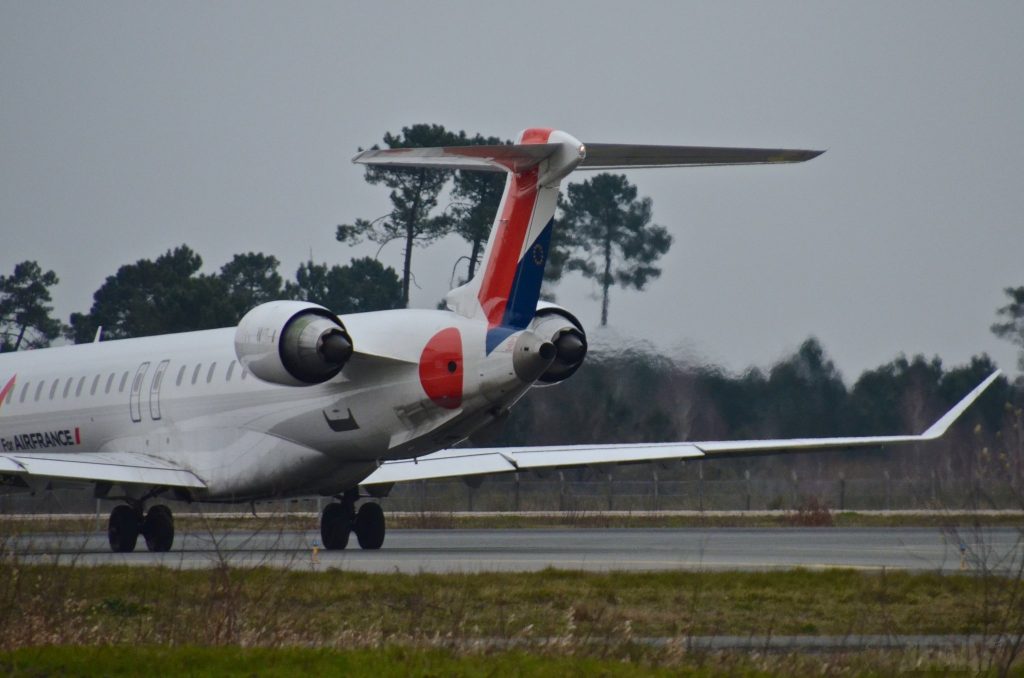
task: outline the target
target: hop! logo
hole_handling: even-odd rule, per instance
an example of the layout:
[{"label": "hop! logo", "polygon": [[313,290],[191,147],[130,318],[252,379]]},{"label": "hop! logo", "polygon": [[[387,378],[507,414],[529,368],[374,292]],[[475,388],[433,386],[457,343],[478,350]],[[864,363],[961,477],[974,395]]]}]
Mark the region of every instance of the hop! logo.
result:
[{"label": "hop! logo", "polygon": [[545,254],[544,249],[542,245],[538,243],[535,243],[532,249],[532,254],[534,263],[539,266],[544,264],[545,258]]}]

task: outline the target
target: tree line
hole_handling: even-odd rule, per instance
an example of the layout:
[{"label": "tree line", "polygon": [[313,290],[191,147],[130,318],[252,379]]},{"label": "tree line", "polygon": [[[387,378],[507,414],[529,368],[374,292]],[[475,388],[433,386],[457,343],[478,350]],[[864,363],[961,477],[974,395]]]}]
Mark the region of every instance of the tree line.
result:
[{"label": "tree line", "polygon": [[247,311],[261,303],[278,299],[296,299],[320,304],[342,314],[401,307],[401,285],[395,271],[370,258],[358,258],[345,265],[330,266],[309,261],[300,265],[293,280],[285,280],[278,271],[280,263],[274,256],[251,252],[236,255],[214,274],[201,273],[202,257],[184,244],[153,259],[144,259],[122,266],[97,289],[89,313],[72,313],[66,325],[50,317],[52,312],[50,288],[59,281],[54,271],[43,272],[36,262],[28,261],[17,265],[12,275],[0,278],[0,350],[9,351],[46,346],[62,335],[74,343],[92,342],[101,326],[103,339],[118,339],[223,327],[236,324]]},{"label": "tree line", "polygon": [[[974,356],[967,364],[948,367],[937,357],[901,355],[858,376],[849,387],[818,340],[812,337],[774,365],[733,374],[713,365],[696,364],[642,351],[594,350],[574,377],[555,388],[537,389],[512,409],[503,432],[495,439],[477,444],[530,445],[760,439],[904,434],[923,432],[996,368],[988,355]],[[792,469],[804,478],[821,477],[843,469],[852,477],[880,477],[880,466],[896,478],[922,478],[934,473],[940,480],[959,480],[986,474],[1024,490],[1024,378],[1011,383],[1004,377],[996,381],[943,439],[906,449],[878,452],[861,450],[840,453],[718,459],[704,470],[712,478],[738,478],[746,470],[766,476],[781,468]]]}]

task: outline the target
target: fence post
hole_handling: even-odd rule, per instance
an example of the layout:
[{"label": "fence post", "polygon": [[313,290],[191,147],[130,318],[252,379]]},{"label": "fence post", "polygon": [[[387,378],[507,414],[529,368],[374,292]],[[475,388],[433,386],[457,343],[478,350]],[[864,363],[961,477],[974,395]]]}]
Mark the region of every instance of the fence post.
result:
[{"label": "fence post", "polygon": [[930,474],[931,496],[932,508],[935,508],[937,501],[937,483],[936,472],[934,468],[932,468]]},{"label": "fence post", "polygon": [[839,499],[838,503],[840,512],[845,510],[845,499],[846,481],[844,472],[840,471],[839,474]]},{"label": "fence post", "polygon": [[798,474],[794,469],[791,473],[792,487],[792,502],[791,509],[797,509],[799,505],[798,488]]},{"label": "fence post", "polygon": [[607,503],[609,511],[613,510],[613,497],[614,487],[612,478],[612,474],[610,471],[606,474],[607,490]]},{"label": "fence post", "polygon": [[471,512],[474,510],[474,488],[472,484],[467,484],[467,495],[468,511]]},{"label": "fence post", "polygon": [[883,473],[884,475],[885,504],[885,510],[887,511],[891,510],[891,499],[890,478],[890,474],[887,468]]},{"label": "fence post", "polygon": [[749,468],[744,470],[745,486],[745,508],[748,513],[751,509],[751,491],[750,472]]},{"label": "fence post", "polygon": [[520,482],[520,475],[517,470],[514,474],[514,509],[517,513],[521,511]]},{"label": "fence post", "polygon": [[698,510],[702,512],[704,511],[704,478],[702,461],[698,461],[697,466],[698,464]]},{"label": "fence post", "polygon": [[565,483],[564,474],[563,470],[558,472],[559,484],[559,509],[562,513],[566,510],[565,505]]},{"label": "fence post", "polygon": [[656,466],[653,466],[652,471],[653,493],[653,511],[659,511],[659,484],[658,471]]},{"label": "fence post", "polygon": [[420,490],[420,513],[422,514],[426,512],[426,481],[421,479],[419,488]]}]

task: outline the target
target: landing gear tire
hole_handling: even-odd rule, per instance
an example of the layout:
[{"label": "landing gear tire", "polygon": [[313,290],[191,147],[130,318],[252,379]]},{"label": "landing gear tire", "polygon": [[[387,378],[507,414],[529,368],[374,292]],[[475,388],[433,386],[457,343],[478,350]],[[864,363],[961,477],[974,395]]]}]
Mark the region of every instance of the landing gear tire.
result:
[{"label": "landing gear tire", "polygon": [[108,524],[108,540],[112,551],[116,553],[131,553],[135,548],[139,534],[140,524],[139,516],[133,508],[127,505],[122,504],[115,507],[111,512]]},{"label": "landing gear tire", "polygon": [[149,552],[168,552],[172,547],[175,533],[172,512],[166,505],[157,505],[150,508],[143,522],[141,531]]},{"label": "landing gear tire", "polygon": [[345,549],[348,543],[352,525],[351,511],[346,508],[342,503],[331,503],[326,506],[321,515],[321,537],[324,550],[338,550]]},{"label": "landing gear tire", "polygon": [[368,502],[361,506],[356,516],[354,528],[360,547],[365,550],[373,550],[380,549],[384,541],[385,535],[385,519],[383,511],[378,503]]}]

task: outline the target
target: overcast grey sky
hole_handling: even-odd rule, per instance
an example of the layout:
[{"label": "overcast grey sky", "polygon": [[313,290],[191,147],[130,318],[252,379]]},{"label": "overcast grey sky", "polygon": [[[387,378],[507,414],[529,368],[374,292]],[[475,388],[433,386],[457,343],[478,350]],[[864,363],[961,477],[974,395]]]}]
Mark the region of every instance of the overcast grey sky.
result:
[{"label": "overcast grey sky", "polygon": [[[334,241],[334,224],[387,211],[386,190],[366,185],[350,156],[401,126],[423,121],[508,138],[527,126],[560,127],[584,141],[822,148],[828,153],[801,166],[635,171],[629,177],[654,203],[655,220],[676,236],[662,275],[643,292],[614,292],[610,320],[617,331],[736,368],[769,363],[791,351],[811,333],[818,336],[848,380],[902,352],[937,354],[950,366],[986,351],[1004,368],[1014,369],[1015,350],[988,332],[1006,286],[1024,285],[1024,193],[1019,166],[1024,153],[1024,2],[690,3],[554,2],[304,3],[0,2],[0,272],[30,258],[60,274],[54,302],[60,317],[89,308],[93,291],[119,266],[187,242],[213,271],[239,251],[275,253],[288,277],[306,257],[338,264],[376,248],[347,249]],[[433,307],[446,290],[454,261],[468,249],[455,239],[416,253],[414,306]],[[593,328],[600,314],[589,282],[569,277],[556,290],[559,299]],[[398,267],[402,249],[396,242],[382,250],[381,261]]]}]

